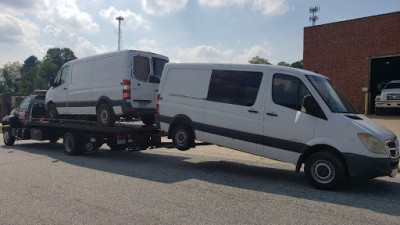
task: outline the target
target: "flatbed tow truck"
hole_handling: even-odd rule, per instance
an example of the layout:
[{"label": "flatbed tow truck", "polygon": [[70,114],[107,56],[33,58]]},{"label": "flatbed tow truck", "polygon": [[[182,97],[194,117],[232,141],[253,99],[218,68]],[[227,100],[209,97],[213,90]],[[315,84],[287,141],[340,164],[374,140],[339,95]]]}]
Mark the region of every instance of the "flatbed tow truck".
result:
[{"label": "flatbed tow truck", "polygon": [[63,143],[66,154],[75,155],[96,151],[105,143],[113,150],[143,150],[161,146],[161,131],[157,127],[143,124],[139,122],[119,122],[111,127],[104,127],[94,121],[80,120],[63,117],[52,119],[46,118],[46,111],[44,107],[44,93],[29,96],[22,102],[20,106],[12,111],[9,116],[4,117],[2,121],[3,125],[3,138],[5,145],[12,146],[16,140],[32,140],[56,142],[63,137]]}]

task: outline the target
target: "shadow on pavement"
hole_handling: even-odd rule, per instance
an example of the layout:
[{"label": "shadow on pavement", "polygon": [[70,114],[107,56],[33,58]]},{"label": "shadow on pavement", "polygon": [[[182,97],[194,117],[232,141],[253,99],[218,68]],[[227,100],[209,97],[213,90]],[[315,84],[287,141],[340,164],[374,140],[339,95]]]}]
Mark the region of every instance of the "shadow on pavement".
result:
[{"label": "shadow on pavement", "polygon": [[[304,199],[341,205],[365,209],[388,215],[400,216],[400,183],[379,179],[352,181],[345,189],[334,192],[317,190],[310,186],[306,181],[303,173],[296,174],[292,169],[279,168],[273,163],[265,163],[249,162],[239,163],[228,161],[209,161],[214,159],[208,156],[185,156],[177,150],[177,154],[165,153],[161,148],[155,151],[149,150],[140,152],[112,151],[102,148],[96,153],[79,156],[69,156],[65,154],[61,143],[38,143],[18,144],[14,146],[1,146],[11,154],[15,150],[48,156],[55,159],[54,163],[60,161],[74,165],[120,175],[169,184],[194,179],[221,185],[250,190],[287,196]],[[372,205],[370,199],[374,200]]]}]

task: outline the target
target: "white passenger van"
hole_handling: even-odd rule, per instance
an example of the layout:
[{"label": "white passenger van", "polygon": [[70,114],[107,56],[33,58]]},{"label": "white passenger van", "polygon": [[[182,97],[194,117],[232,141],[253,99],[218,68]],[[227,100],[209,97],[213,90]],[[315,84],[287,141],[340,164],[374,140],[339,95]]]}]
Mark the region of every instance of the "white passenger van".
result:
[{"label": "white passenger van", "polygon": [[118,117],[122,117],[129,119],[140,117],[145,124],[152,124],[154,120],[157,93],[161,75],[165,64],[168,62],[168,58],[164,56],[152,53],[132,50],[125,50],[74,60],[66,63],[62,67],[56,78],[50,81],[51,88],[48,90],[45,101],[48,117],[53,118],[62,115],[78,115],[97,118],[100,124],[104,126],[112,126]]},{"label": "white passenger van", "polygon": [[285,67],[261,65],[184,64],[174,64],[170,63],[165,66],[161,80],[157,106],[158,114],[157,118],[162,130],[166,131],[178,149],[185,150],[195,146],[195,139],[282,161],[294,164],[298,173],[303,163],[307,180],[317,188],[332,189],[342,184],[349,178],[372,178],[380,176],[395,176],[399,161],[399,143],[395,134],[358,112],[339,90],[335,87],[329,79],[321,75],[307,71]]}]

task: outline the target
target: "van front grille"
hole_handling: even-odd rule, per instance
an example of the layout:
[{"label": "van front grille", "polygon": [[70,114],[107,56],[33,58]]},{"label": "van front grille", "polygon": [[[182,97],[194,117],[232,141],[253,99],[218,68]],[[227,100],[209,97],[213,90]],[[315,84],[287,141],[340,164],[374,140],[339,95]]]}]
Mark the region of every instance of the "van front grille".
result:
[{"label": "van front grille", "polygon": [[387,96],[387,100],[400,100],[400,94],[388,94]]}]

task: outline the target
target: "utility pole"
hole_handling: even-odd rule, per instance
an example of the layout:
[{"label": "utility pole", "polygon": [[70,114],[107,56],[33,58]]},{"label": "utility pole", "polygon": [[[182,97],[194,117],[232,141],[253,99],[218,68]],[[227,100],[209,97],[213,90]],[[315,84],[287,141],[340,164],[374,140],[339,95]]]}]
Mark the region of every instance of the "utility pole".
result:
[{"label": "utility pole", "polygon": [[317,15],[316,16],[316,11],[317,13],[320,9],[321,8],[317,6],[315,7],[310,7],[309,9],[309,13],[312,14],[309,18],[309,22],[310,21],[312,22],[312,26],[315,26],[315,22],[319,19]]},{"label": "utility pole", "polygon": [[117,17],[116,20],[118,20],[118,51],[122,50],[121,49],[122,34],[121,27],[121,22],[124,21],[124,18],[121,16]]}]

